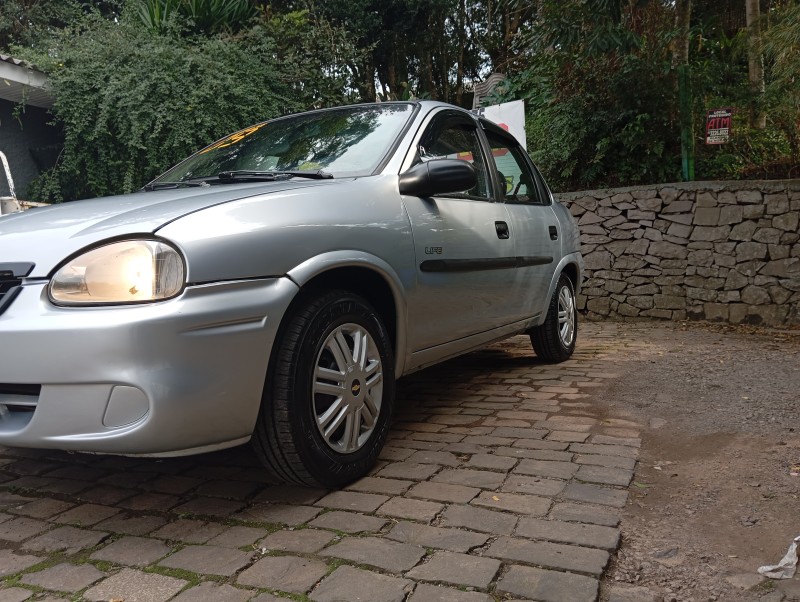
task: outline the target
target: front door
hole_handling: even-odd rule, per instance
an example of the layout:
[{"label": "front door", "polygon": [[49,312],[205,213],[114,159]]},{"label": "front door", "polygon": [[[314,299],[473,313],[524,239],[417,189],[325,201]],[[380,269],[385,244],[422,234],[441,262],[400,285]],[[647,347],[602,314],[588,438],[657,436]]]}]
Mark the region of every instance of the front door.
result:
[{"label": "front door", "polygon": [[495,202],[487,158],[483,152],[475,122],[467,116],[445,110],[434,116],[421,138],[417,150],[417,160],[422,161],[438,158],[455,158],[471,162],[477,171],[477,185],[467,192],[430,197],[404,196],[403,200],[412,225],[416,255],[417,287],[409,296],[409,315],[426,315],[424,327],[409,323],[409,336],[413,351],[418,351],[493,329],[514,321],[509,316],[509,306],[513,304],[508,285],[515,263],[514,243],[510,237],[508,213],[503,203]]}]

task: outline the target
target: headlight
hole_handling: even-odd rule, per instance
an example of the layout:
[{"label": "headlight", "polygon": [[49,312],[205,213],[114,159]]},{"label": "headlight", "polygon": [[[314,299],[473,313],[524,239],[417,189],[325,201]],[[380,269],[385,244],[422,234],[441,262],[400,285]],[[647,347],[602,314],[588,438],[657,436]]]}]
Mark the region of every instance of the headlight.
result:
[{"label": "headlight", "polygon": [[89,251],[63,265],[53,277],[49,287],[50,298],[55,304],[70,305],[134,303],[164,300],[178,295],[184,287],[184,265],[180,254],[165,242],[150,240],[128,240],[109,244]]}]

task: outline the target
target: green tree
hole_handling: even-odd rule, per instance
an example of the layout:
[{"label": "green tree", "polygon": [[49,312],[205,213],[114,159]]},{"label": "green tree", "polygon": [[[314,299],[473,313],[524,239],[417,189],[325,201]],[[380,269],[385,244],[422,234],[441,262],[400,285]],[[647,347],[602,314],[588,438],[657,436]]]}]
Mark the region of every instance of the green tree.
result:
[{"label": "green tree", "polygon": [[57,166],[33,184],[31,194],[39,200],[65,200],[133,191],[194,150],[230,132],[257,121],[299,109],[274,61],[274,44],[264,27],[256,26],[234,37],[187,37],[181,29],[173,26],[159,34],[145,27],[128,13],[115,23],[95,15],[59,32],[50,42],[47,53],[31,53],[29,57],[48,73],[55,98],[52,112],[65,131],[65,145]]}]

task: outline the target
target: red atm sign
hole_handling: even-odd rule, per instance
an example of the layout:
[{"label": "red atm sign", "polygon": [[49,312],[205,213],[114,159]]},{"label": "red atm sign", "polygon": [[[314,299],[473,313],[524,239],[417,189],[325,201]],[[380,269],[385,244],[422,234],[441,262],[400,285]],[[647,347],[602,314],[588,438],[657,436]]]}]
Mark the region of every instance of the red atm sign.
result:
[{"label": "red atm sign", "polygon": [[706,144],[722,144],[729,141],[730,134],[732,127],[732,120],[733,108],[724,108],[722,109],[713,109],[708,111],[706,123]]}]

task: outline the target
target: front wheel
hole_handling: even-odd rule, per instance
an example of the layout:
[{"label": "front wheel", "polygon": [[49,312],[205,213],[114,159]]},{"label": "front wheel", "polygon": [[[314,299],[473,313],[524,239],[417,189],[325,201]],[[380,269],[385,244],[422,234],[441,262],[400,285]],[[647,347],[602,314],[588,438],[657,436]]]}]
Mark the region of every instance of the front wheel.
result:
[{"label": "front wheel", "polygon": [[550,301],[544,323],[530,330],[531,341],[536,355],[545,362],[556,363],[569,359],[574,351],[577,335],[578,320],[574,289],[572,283],[568,277],[562,274],[559,278],[555,291]]},{"label": "front wheel", "polygon": [[393,354],[386,329],[377,313],[362,297],[343,291],[334,291],[305,299],[290,316],[275,347],[254,438],[254,447],[268,469],[281,479],[306,485],[338,488],[366,474],[374,464],[387,436],[394,400]]}]

